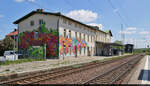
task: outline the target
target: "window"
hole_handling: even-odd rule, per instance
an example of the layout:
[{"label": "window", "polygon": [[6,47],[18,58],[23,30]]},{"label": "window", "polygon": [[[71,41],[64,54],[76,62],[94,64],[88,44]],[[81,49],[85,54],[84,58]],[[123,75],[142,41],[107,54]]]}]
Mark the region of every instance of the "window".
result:
[{"label": "window", "polygon": [[92,41],[92,35],[91,37],[91,43]]},{"label": "window", "polygon": [[89,35],[87,35],[88,37],[88,43],[89,41]]},{"label": "window", "polygon": [[32,27],[34,25],[34,21],[31,21],[30,24]]},{"label": "window", "polygon": [[66,37],[66,29],[64,29],[64,37]]},{"label": "window", "polygon": [[67,24],[65,23],[67,23],[66,19],[63,19],[63,23]]},{"label": "window", "polygon": [[34,39],[38,39],[39,32],[35,32],[34,37]]},{"label": "window", "polygon": [[77,40],[77,32],[75,32],[75,36]]},{"label": "window", "polygon": [[39,25],[42,25],[44,23],[43,19],[40,19],[39,21]]},{"label": "window", "polygon": [[84,35],[84,41],[85,39],[85,33]]},{"label": "window", "polygon": [[71,30],[69,30],[69,38],[71,38]]},{"label": "window", "polygon": [[81,39],[81,32],[79,35],[80,41]]},{"label": "window", "polygon": [[72,25],[72,23],[73,22],[69,21],[69,25]]}]

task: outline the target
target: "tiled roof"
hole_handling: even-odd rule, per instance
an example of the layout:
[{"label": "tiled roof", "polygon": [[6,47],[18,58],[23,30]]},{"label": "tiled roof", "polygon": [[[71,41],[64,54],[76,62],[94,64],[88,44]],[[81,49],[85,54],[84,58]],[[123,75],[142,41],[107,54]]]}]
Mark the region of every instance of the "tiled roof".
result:
[{"label": "tiled roof", "polygon": [[14,31],[8,34],[7,36],[11,36],[18,35],[18,30],[17,30],[15,31]]},{"label": "tiled roof", "polygon": [[71,18],[61,14],[60,12],[57,13],[45,12],[33,11],[28,14],[19,19],[12,23],[17,24],[31,16],[35,14],[40,14],[51,15],[60,16],[68,19],[81,24],[94,30],[102,31],[102,32],[106,33],[106,32],[92,27],[92,26],[87,25],[79,21],[75,20]]}]

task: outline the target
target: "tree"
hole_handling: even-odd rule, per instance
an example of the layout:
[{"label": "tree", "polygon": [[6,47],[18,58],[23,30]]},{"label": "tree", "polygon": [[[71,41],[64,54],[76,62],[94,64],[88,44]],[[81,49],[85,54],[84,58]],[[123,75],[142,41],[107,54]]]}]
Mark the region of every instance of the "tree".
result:
[{"label": "tree", "polygon": [[4,52],[5,48],[4,50],[4,45],[2,40],[0,40],[0,56],[2,56]]},{"label": "tree", "polygon": [[5,39],[1,40],[0,43],[0,56],[2,56],[4,52],[4,51],[9,50],[13,50],[14,45],[14,41],[10,36],[6,36]]},{"label": "tree", "polygon": [[14,41],[10,36],[6,36],[4,40],[3,41],[5,50],[12,50],[14,46]]},{"label": "tree", "polygon": [[123,45],[123,42],[118,40],[117,39],[114,43],[120,44]]},{"label": "tree", "polygon": [[[123,46],[114,46],[112,47],[120,50],[124,49],[123,48]],[[122,45],[123,45],[123,42],[118,40],[117,40],[113,43],[116,43]]]}]

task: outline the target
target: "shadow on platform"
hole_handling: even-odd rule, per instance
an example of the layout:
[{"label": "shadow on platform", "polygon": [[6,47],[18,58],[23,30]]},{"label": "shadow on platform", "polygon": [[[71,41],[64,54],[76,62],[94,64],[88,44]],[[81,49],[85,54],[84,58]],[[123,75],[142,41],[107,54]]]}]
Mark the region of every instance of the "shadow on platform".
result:
[{"label": "shadow on platform", "polygon": [[142,69],[138,78],[138,80],[141,80],[150,81],[150,70],[146,70]]}]

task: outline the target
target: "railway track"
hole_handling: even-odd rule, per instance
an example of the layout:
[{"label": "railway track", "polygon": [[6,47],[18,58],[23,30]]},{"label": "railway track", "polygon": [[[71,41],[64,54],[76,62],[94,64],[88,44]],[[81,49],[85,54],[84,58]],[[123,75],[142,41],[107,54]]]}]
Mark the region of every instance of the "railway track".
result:
[{"label": "railway track", "polygon": [[[126,58],[123,58],[119,59],[113,60],[101,62],[96,63],[92,63],[86,64],[80,67],[76,68],[68,67],[60,69],[57,69],[47,73],[42,73],[38,74],[25,77],[22,77],[6,81],[0,82],[0,84],[33,84],[38,83],[42,81],[53,79],[60,77],[62,77],[66,76],[70,74],[76,73],[86,70],[94,68],[100,66],[108,64],[114,62],[121,60],[126,59]],[[129,56],[131,57],[133,56]],[[136,57],[135,55],[134,57]],[[128,58],[129,58],[128,56],[127,59]]]},{"label": "railway track", "polygon": [[130,72],[130,71],[136,64],[138,62],[142,59],[143,56],[138,56],[140,57],[134,58],[133,59],[126,62],[113,68],[114,69],[109,70],[106,72],[102,74],[98,75],[83,83],[84,84],[121,84],[122,80],[123,80],[122,77],[129,72]]}]

